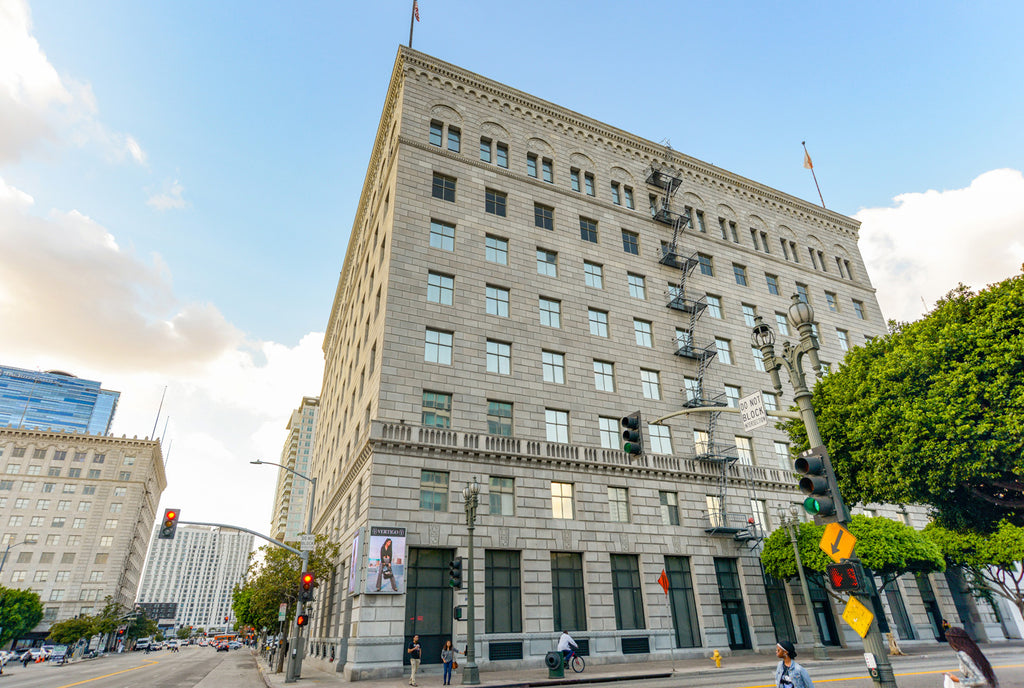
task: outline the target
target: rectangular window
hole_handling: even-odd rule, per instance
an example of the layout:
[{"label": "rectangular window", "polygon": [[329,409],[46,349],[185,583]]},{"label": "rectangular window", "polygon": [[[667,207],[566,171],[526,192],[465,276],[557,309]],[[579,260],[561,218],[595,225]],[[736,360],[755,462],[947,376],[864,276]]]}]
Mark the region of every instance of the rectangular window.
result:
[{"label": "rectangular window", "polygon": [[770,253],[767,234],[764,232],[760,232],[760,236],[762,244],[763,250],[766,253]]},{"label": "rectangular window", "polygon": [[488,373],[492,373],[506,375],[510,375],[511,355],[511,344],[491,340],[487,340],[486,345],[486,368]]},{"label": "rectangular window", "polygon": [[672,454],[672,450],[670,430],[668,426],[662,425],[648,424],[648,430],[652,454],[657,454],[668,455]]},{"label": "rectangular window", "polygon": [[508,402],[488,400],[488,411],[487,415],[488,433],[493,435],[512,436],[512,414],[513,408],[512,403]]},{"label": "rectangular window", "polygon": [[118,525],[118,519],[106,519],[104,527],[107,529],[116,529]]},{"label": "rectangular window", "polygon": [[677,494],[673,492],[659,491],[659,496],[660,512],[663,525],[677,526],[680,524],[677,498]]},{"label": "rectangular window", "polygon": [[698,254],[698,262],[701,274],[708,276],[714,276],[713,259],[711,256],[703,254]]},{"label": "rectangular window", "polygon": [[505,515],[509,516],[514,515],[514,478],[491,476],[489,479],[489,496],[490,514],[495,515]]},{"label": "rectangular window", "polygon": [[739,461],[744,464],[749,465],[753,465],[753,450],[751,438],[747,437],[735,436],[735,444]]},{"label": "rectangular window", "polygon": [[595,196],[595,179],[593,175],[589,173],[585,173],[584,176],[585,190],[587,194],[591,196]]},{"label": "rectangular window", "polygon": [[480,161],[490,164],[492,155],[492,143],[490,139],[482,137],[480,141]]},{"label": "rectangular window", "polygon": [[642,391],[644,398],[654,400],[661,400],[660,387],[660,374],[658,371],[641,369],[640,374],[642,386]]},{"label": "rectangular window", "polygon": [[443,365],[451,365],[452,361],[453,333],[428,328],[425,332],[425,348],[424,359],[426,362],[437,363]]},{"label": "rectangular window", "polygon": [[644,611],[641,587],[641,582],[637,555],[621,554],[610,554],[612,584],[617,630],[645,629]]},{"label": "rectangular window", "polygon": [[537,262],[537,268],[538,274],[554,277],[557,277],[557,253],[552,251],[538,248],[536,252]]},{"label": "rectangular window", "polygon": [[784,469],[791,469],[789,451],[789,446],[786,442],[774,441],[774,451],[780,467]]},{"label": "rectangular window", "polygon": [[590,333],[595,336],[604,337],[609,337],[608,324],[608,316],[607,312],[594,309],[588,309],[588,317],[590,329]]},{"label": "rectangular window", "polygon": [[554,628],[561,629],[583,631],[587,630],[582,559],[581,554],[570,552],[551,552],[551,565],[553,620]]},{"label": "rectangular window", "polygon": [[571,189],[576,192],[580,192],[581,188],[580,183],[580,173],[579,169],[575,168],[570,168],[570,175]]},{"label": "rectangular window", "polygon": [[751,346],[752,356],[754,360],[755,370],[762,372],[766,372],[766,369],[763,352],[758,346]]},{"label": "rectangular window", "polygon": [[769,293],[775,295],[779,295],[780,293],[778,278],[776,275],[766,274],[766,281]]},{"label": "rectangular window", "polygon": [[627,253],[635,255],[639,255],[639,238],[637,233],[631,232],[623,229],[622,234],[623,250]]},{"label": "rectangular window", "polygon": [[543,378],[545,382],[550,382],[558,384],[564,384],[565,380],[565,366],[563,354],[550,351],[542,351],[542,362]]},{"label": "rectangular window", "polygon": [[485,550],[485,591],[486,633],[522,633],[521,577],[520,562],[520,555],[519,551]]},{"label": "rectangular window", "polygon": [[508,148],[507,144],[501,143],[496,144],[496,162],[499,167],[507,169],[508,167]]},{"label": "rectangular window", "polygon": [[715,341],[718,358],[723,364],[730,365],[732,364],[731,350],[731,341],[716,337]]},{"label": "rectangular window", "polygon": [[553,184],[553,165],[551,159],[544,158],[542,161],[542,175],[543,181]]},{"label": "rectangular window", "polygon": [[595,389],[599,391],[615,392],[614,373],[614,364],[609,362],[594,360],[593,366],[595,385]]},{"label": "rectangular window", "polygon": [[776,312],[775,314],[776,318],[776,322],[779,330],[779,334],[784,336],[788,336],[789,332],[788,319],[786,313]]},{"label": "rectangular window", "polygon": [[565,411],[553,409],[545,409],[546,440],[550,442],[563,443],[569,443],[569,414]]},{"label": "rectangular window", "polygon": [[834,312],[838,312],[838,306],[835,294],[827,291],[825,293],[827,305],[830,311]]},{"label": "rectangular window", "polygon": [[551,207],[535,203],[535,226],[544,229],[553,231],[553,217],[554,209]]},{"label": "rectangular window", "polygon": [[509,317],[509,291],[505,288],[489,285],[486,286],[486,313],[492,315],[503,317]]},{"label": "rectangular window", "polygon": [[620,183],[612,181],[610,185],[611,191],[612,202],[616,205],[621,205]]},{"label": "rectangular window", "polygon": [[460,130],[457,128],[449,125],[448,130],[448,150],[456,153],[460,152]]},{"label": "rectangular window", "polygon": [[491,189],[485,189],[485,213],[492,214],[502,217],[506,217],[507,199],[507,194]]},{"label": "rectangular window", "polygon": [[453,299],[454,278],[448,275],[432,272],[428,272],[428,280],[427,301],[444,305],[452,305]]},{"label": "rectangular window", "polygon": [[731,220],[728,224],[729,225],[730,239],[735,243],[739,243],[737,231],[737,224]]},{"label": "rectangular window", "polygon": [[443,123],[435,120],[430,123],[429,143],[439,147],[442,145],[443,131]]},{"label": "rectangular window", "polygon": [[539,302],[540,324],[556,328],[560,328],[560,301],[540,297]]},{"label": "rectangular window", "polygon": [[809,303],[808,289],[806,284],[796,283],[797,293],[798,291],[799,300],[804,303]]},{"label": "rectangular window", "polygon": [[485,242],[485,257],[487,261],[503,265],[508,265],[508,240],[491,235],[486,235]]},{"label": "rectangular window", "polygon": [[592,262],[584,261],[585,277],[586,286],[593,287],[599,289],[603,289],[603,266]]},{"label": "rectangular window", "polygon": [[600,416],[599,419],[599,430],[601,447],[607,449],[621,449],[621,443],[620,420],[617,418]]},{"label": "rectangular window", "polygon": [[449,473],[423,470],[421,474],[420,495],[420,509],[443,512],[448,510],[448,495]]},{"label": "rectangular window", "polygon": [[534,178],[538,177],[537,155],[532,153],[527,153],[527,171],[529,176]]},{"label": "rectangular window", "polygon": [[749,327],[755,327],[756,308],[755,306],[747,304],[741,304],[741,309],[745,324]]},{"label": "rectangular window", "polygon": [[631,187],[624,187],[625,202],[628,209],[635,209],[635,206],[633,190]]},{"label": "rectangular window", "polygon": [[552,508],[553,518],[560,519],[574,519],[573,491],[573,486],[571,483],[553,482],[551,484]]},{"label": "rectangular window", "polygon": [[613,522],[629,523],[630,519],[628,495],[628,488],[620,487],[608,486],[608,497],[610,513],[610,517]]},{"label": "rectangular window", "polygon": [[640,299],[646,299],[646,282],[644,276],[631,273],[627,273],[627,278],[630,297]]},{"label": "rectangular window", "polygon": [[693,430],[695,453],[699,455],[707,454],[710,450],[710,438],[706,430]]},{"label": "rectangular window", "polygon": [[433,173],[432,196],[439,199],[450,202],[455,202],[456,182],[456,178],[437,173]]},{"label": "rectangular window", "polygon": [[848,334],[845,330],[837,329],[837,335],[839,343],[841,350],[845,352],[849,350],[849,345]]},{"label": "rectangular window", "polygon": [[733,408],[738,408],[741,394],[741,388],[731,385],[726,385],[724,387],[727,406]]},{"label": "rectangular window", "polygon": [[747,286],[747,282],[746,267],[734,264],[733,263],[733,268],[735,281],[738,285],[743,286]]},{"label": "rectangular window", "polygon": [[451,394],[428,391],[424,390],[423,395],[421,423],[424,427],[451,428]]},{"label": "rectangular window", "polygon": [[81,477],[81,473],[82,469],[80,468],[70,468],[68,471],[68,478],[77,478]]},{"label": "rectangular window", "polygon": [[773,411],[778,410],[778,398],[774,393],[762,392],[762,400],[766,411]]},{"label": "rectangular window", "polygon": [[582,217],[580,217],[579,220],[581,236],[582,240],[594,243],[598,243],[598,228],[597,221]]},{"label": "rectangular window", "polygon": [[709,316],[716,319],[722,319],[723,317],[721,306],[721,301],[720,297],[708,294],[706,297],[707,309]]},{"label": "rectangular window", "polygon": [[635,341],[638,346],[649,348],[653,346],[652,326],[651,322],[634,319],[634,325]]},{"label": "rectangular window", "polygon": [[862,301],[852,300],[854,311],[858,319],[865,320],[865,315]]},{"label": "rectangular window", "polygon": [[712,528],[719,528],[725,526],[725,515],[722,506],[722,500],[720,496],[716,495],[706,495],[706,504],[709,522]]},{"label": "rectangular window", "polygon": [[454,251],[454,240],[455,226],[435,220],[431,220],[430,233],[430,246],[438,249],[450,251]]}]

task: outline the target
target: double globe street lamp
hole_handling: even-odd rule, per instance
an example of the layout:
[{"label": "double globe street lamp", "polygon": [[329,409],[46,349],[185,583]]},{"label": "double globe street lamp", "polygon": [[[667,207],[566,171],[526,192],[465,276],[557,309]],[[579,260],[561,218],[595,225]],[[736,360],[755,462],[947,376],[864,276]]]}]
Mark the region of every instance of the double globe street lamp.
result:
[{"label": "double globe street lamp", "polygon": [[474,586],[474,533],[479,497],[479,486],[475,477],[473,482],[465,487],[463,491],[464,504],[468,533],[468,565],[466,569],[467,595],[467,646],[466,655],[467,659],[462,676],[462,684],[469,685],[476,685],[480,683],[479,670],[475,660],[475,609]]}]

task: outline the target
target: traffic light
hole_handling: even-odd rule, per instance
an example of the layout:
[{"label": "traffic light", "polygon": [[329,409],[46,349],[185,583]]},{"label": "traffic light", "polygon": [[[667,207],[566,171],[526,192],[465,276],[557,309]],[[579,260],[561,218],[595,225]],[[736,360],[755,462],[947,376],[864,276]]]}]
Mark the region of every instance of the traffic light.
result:
[{"label": "traffic light", "polygon": [[158,536],[158,539],[173,539],[174,537],[180,514],[179,509],[165,509],[163,518]]},{"label": "traffic light", "polygon": [[463,607],[459,606],[455,606],[453,610],[453,618],[456,620],[463,620]]},{"label": "traffic light", "polygon": [[864,572],[862,567],[858,562],[850,561],[845,561],[841,563],[831,563],[826,566],[826,574],[831,585],[834,590],[847,592],[860,591],[864,589]]},{"label": "traffic light", "polygon": [[229,622],[229,617],[227,616],[224,617],[224,622],[227,623]]},{"label": "traffic light", "polygon": [[643,440],[641,426],[641,416],[639,410],[622,418],[621,423],[625,429],[622,434],[624,441],[623,450],[630,454],[643,454]]},{"label": "traffic light", "polygon": [[794,461],[794,470],[803,476],[799,482],[800,490],[807,496],[803,503],[804,509],[814,516],[816,525],[845,520],[845,513],[834,472],[832,470],[827,451],[822,445],[804,452]]},{"label": "traffic light", "polygon": [[305,572],[301,575],[300,582],[300,594],[299,598],[302,603],[312,602],[313,598],[314,574],[311,572]]},{"label": "traffic light", "polygon": [[463,579],[463,569],[462,571],[463,563],[461,557],[458,557],[450,561],[449,566],[449,586],[456,589],[461,588]]},{"label": "traffic light", "polygon": [[309,620],[309,614],[301,614],[296,617],[296,622],[297,626],[302,627],[307,625]]}]

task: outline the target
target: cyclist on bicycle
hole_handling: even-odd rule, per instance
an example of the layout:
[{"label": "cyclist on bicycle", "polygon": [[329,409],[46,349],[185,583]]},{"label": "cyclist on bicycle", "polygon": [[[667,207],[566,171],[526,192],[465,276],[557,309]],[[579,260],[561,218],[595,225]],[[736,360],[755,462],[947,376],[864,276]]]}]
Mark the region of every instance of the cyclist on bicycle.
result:
[{"label": "cyclist on bicycle", "polygon": [[567,664],[569,658],[572,653],[572,649],[578,649],[578,646],[567,631],[563,630],[559,639],[557,647],[557,650],[563,654],[563,661]]}]

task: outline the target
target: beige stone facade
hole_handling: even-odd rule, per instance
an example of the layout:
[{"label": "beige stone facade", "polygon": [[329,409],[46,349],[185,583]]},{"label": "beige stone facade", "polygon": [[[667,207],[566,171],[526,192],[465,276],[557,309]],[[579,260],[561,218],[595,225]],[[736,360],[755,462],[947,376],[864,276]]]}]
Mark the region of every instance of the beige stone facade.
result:
[{"label": "beige stone facade", "polygon": [[[638,410],[646,421],[678,411],[694,393],[729,403],[756,392],[783,409],[793,403],[788,379],[778,397],[751,350],[751,317],[759,315],[776,330],[779,343],[797,336],[777,331],[795,292],[805,294],[815,310],[822,361],[837,363],[845,351],[886,329],[857,245],[857,221],[412,50],[399,49],[323,345],[326,362],[312,470],[319,480],[315,530],[340,541],[346,554],[337,576],[319,587],[312,626],[312,656],[353,679],[400,674],[404,644],[413,631],[435,642],[453,635],[464,646],[466,623],[452,621],[451,605],[466,606],[466,591],[445,591],[448,560],[469,555],[462,489],[476,479],[481,489],[474,557],[477,662],[539,666],[563,626],[587,642],[591,662],[609,662],[773,648],[778,634],[795,633],[806,644],[812,617],[797,589],[781,585],[770,597],[758,561],[760,537],[778,526],[776,511],[799,501],[783,435],[771,425],[746,433],[736,413],[681,415],[666,422],[667,432],[644,423],[645,454],[636,457],[621,450],[618,419]],[[403,586],[398,594],[349,593],[351,542],[367,526],[405,527],[408,534]],[[919,587],[913,578],[899,581],[904,639],[935,642]],[[834,644],[859,642],[825,598],[818,631]],[[931,577],[940,614],[954,613],[943,579]],[[923,524],[923,513],[880,506],[877,512]],[[665,568],[674,584],[669,602],[656,580]],[[699,303],[695,308],[670,308],[677,296]],[[679,355],[690,345],[714,357]],[[662,259],[674,249],[678,264]]]},{"label": "beige stone facade", "polygon": [[167,484],[159,442],[145,439],[0,428],[0,549],[7,554],[0,576],[0,583],[7,587],[31,589],[40,594],[45,618],[36,630],[45,631],[53,622],[103,610],[106,596],[129,607],[134,603],[160,497]]}]

